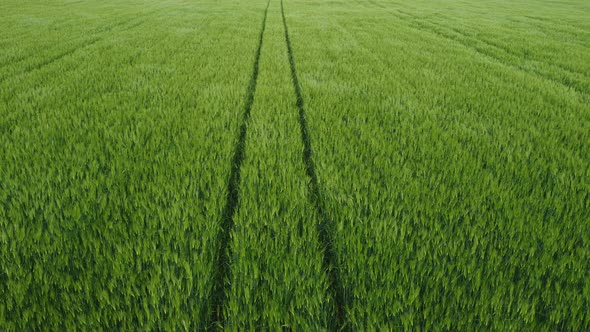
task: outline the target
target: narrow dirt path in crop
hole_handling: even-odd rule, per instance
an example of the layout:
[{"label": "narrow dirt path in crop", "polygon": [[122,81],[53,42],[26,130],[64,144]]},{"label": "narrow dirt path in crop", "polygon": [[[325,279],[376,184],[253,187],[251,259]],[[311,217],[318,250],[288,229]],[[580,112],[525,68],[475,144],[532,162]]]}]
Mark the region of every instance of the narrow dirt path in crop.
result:
[{"label": "narrow dirt path in crop", "polygon": [[321,244],[324,249],[324,268],[328,275],[330,286],[330,291],[335,302],[334,324],[332,330],[341,330],[345,328],[345,304],[344,290],[338,272],[338,262],[333,242],[332,230],[333,222],[326,211],[316,173],[310,137],[306,119],[306,115],[302,93],[300,84],[298,79],[294,57],[285,16],[283,0],[281,0],[281,12],[284,28],[288,54],[293,84],[296,94],[297,99],[296,103],[299,113],[299,120],[304,148],[303,157],[307,175],[310,179],[309,184],[310,199],[318,213],[320,220],[318,225],[318,233],[320,238]]},{"label": "narrow dirt path in crop", "polygon": [[[219,326],[223,326],[224,321],[223,312],[224,305],[227,300],[227,295],[225,292],[225,281],[229,279],[230,268],[229,259],[229,243],[230,235],[234,226],[233,218],[239,201],[239,188],[241,176],[241,166],[245,155],[244,151],[248,119],[249,119],[256,89],[259,67],[259,63],[270,0],[268,0],[263,16],[262,25],[259,37],[252,73],[246,93],[243,112],[243,116],[239,131],[239,135],[237,140],[234,154],[232,160],[227,192],[226,203],[222,213],[221,226],[217,241],[219,247],[213,265],[215,269],[213,279],[213,286],[208,300],[211,304],[210,311],[210,327]],[[208,313],[203,313],[203,321],[207,321],[207,317]]]}]

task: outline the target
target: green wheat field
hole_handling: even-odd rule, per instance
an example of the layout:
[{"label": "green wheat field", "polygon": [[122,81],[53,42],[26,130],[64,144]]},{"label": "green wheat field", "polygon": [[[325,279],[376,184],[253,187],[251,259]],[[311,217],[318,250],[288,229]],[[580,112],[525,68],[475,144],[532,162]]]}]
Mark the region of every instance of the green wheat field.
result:
[{"label": "green wheat field", "polygon": [[528,331],[590,331],[590,2],[586,0],[100,0],[0,0],[0,331]]}]

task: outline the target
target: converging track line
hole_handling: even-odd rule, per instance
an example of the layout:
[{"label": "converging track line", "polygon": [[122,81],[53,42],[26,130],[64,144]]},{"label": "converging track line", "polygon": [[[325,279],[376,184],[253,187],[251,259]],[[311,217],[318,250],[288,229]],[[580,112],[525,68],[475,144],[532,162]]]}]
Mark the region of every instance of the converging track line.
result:
[{"label": "converging track line", "polygon": [[[232,160],[230,174],[228,183],[226,203],[222,213],[221,228],[217,239],[218,249],[214,262],[215,271],[214,271],[212,292],[209,295],[210,310],[209,327],[222,326],[224,325],[223,307],[227,300],[227,295],[225,292],[225,281],[230,279],[230,250],[229,246],[230,234],[234,226],[233,218],[239,202],[239,188],[241,176],[241,166],[245,156],[245,144],[248,118],[249,119],[256,89],[259,69],[259,63],[266,24],[267,16],[270,0],[268,0],[264,13],[252,74],[246,93],[242,120],[239,131],[239,134]],[[203,322],[207,321],[208,308],[204,305],[202,314]]]},{"label": "converging track line", "polygon": [[306,119],[306,114],[300,85],[298,79],[294,58],[284,11],[283,0],[281,0],[281,12],[284,28],[291,73],[293,85],[296,93],[296,103],[299,113],[299,121],[304,148],[303,155],[303,159],[306,169],[306,173],[310,180],[308,184],[308,188],[310,193],[310,198],[319,216],[319,222],[317,226],[319,238],[324,249],[324,254],[323,265],[328,275],[329,283],[329,288],[335,302],[334,324],[331,327],[332,330],[342,330],[346,328],[345,319],[345,302],[344,291],[338,273],[338,264],[331,231],[333,222],[327,213],[323,202],[312,156],[311,142]]},{"label": "converging track line", "polygon": [[[131,21],[124,21],[116,23],[109,27],[92,38],[71,49],[46,59],[36,64],[31,65],[19,71],[10,74],[4,77],[0,77],[0,85],[9,79],[27,74],[38,70],[61,60],[66,57],[71,55],[83,49],[90,47],[103,40],[107,37],[109,33],[131,22]],[[118,30],[120,32],[131,30],[145,23],[145,19],[140,18],[138,21]],[[30,54],[25,57],[15,62],[17,63],[30,57]],[[6,66],[10,65],[9,62]]]}]

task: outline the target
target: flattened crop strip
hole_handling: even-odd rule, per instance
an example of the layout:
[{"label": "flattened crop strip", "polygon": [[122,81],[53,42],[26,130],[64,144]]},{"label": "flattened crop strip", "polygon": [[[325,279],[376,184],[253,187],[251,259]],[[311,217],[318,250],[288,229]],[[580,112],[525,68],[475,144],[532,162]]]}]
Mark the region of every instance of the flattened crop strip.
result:
[{"label": "flattened crop strip", "polygon": [[[254,99],[256,88],[259,69],[259,63],[266,24],[267,15],[270,2],[269,0],[266,6],[263,17],[262,26],[259,36],[258,46],[256,51],[252,74],[246,93],[243,112],[243,116],[234,153],[232,160],[227,192],[226,203],[222,213],[221,228],[217,239],[218,249],[215,259],[214,264],[215,269],[213,279],[214,284],[209,297],[211,305],[211,314],[209,327],[213,327],[216,324],[223,326],[224,320],[223,313],[223,309],[227,296],[225,293],[225,281],[229,279],[230,268],[229,263],[229,246],[230,234],[234,225],[233,217],[237,208],[239,200],[239,188],[241,176],[241,166],[245,156],[245,144],[247,124]],[[207,321],[207,313],[203,313],[203,321]]]},{"label": "flattened crop strip", "polygon": [[310,199],[319,215],[318,234],[322,245],[324,249],[324,268],[327,272],[330,284],[330,291],[335,302],[334,324],[332,330],[340,330],[345,328],[345,302],[344,291],[338,273],[338,263],[335,250],[333,246],[333,241],[331,229],[333,222],[327,213],[323,202],[312,156],[311,141],[307,124],[305,108],[300,85],[298,79],[294,58],[284,11],[283,0],[281,0],[281,12],[284,28],[291,73],[297,100],[296,103],[299,113],[299,121],[304,148],[303,155],[307,176],[310,178],[309,185]]}]

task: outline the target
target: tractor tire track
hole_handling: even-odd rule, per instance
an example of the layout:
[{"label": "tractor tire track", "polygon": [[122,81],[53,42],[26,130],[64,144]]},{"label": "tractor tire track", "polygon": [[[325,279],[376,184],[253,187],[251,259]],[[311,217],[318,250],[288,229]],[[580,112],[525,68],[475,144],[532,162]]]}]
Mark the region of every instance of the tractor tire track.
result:
[{"label": "tractor tire track", "polygon": [[[0,84],[11,78],[28,74],[59,61],[64,58],[75,53],[80,50],[87,48],[105,39],[106,35],[117,28],[125,25],[129,23],[129,21],[123,21],[115,24],[106,29],[97,36],[94,37],[73,48],[46,59],[38,63],[26,67],[22,70],[10,74],[4,77],[0,78]],[[141,24],[145,23],[145,19],[130,24],[130,25],[123,29],[119,30],[120,32],[130,30],[141,25]]]},{"label": "tractor tire track", "polygon": [[[353,40],[356,47],[362,49],[364,54],[369,58],[379,63],[383,67],[388,69],[391,67],[391,63],[388,62],[386,56],[385,58],[381,56],[366,45],[362,44],[362,39],[358,39],[348,30],[349,28],[344,26],[340,24],[337,24],[338,30],[345,34],[352,40]],[[404,111],[411,113],[415,113],[416,109],[409,106],[408,100],[404,100],[401,106]],[[573,155],[581,160],[584,160],[585,157],[586,156],[579,152],[575,152],[575,149],[568,146],[566,150],[575,154]],[[405,82],[405,84],[412,85],[409,81],[400,78],[400,82]],[[587,116],[586,118],[581,118],[580,120],[588,118]],[[461,143],[458,140],[457,143]]]},{"label": "tractor tire track", "polygon": [[[418,17],[402,11],[387,11],[408,24],[408,27],[419,31],[435,35],[445,40],[454,42],[493,62],[513,70],[529,74],[542,80],[547,81],[571,90],[578,94],[584,101],[590,95],[583,83],[576,80],[568,79],[564,81],[553,77],[542,72],[527,69],[520,66],[505,62],[503,59],[480,47],[475,46],[447,33],[441,31],[428,25],[428,23],[437,26],[433,22],[425,21]],[[494,47],[498,50],[503,50],[480,39],[476,39],[490,47]]]},{"label": "tractor tire track", "polygon": [[[522,55],[501,44],[495,43],[486,39],[479,38],[459,29],[436,22],[423,20],[423,22],[431,25],[437,28],[443,29],[460,36],[462,38],[475,43],[479,42],[491,48],[504,53],[517,59],[522,59]],[[537,63],[563,72],[571,76],[582,76],[583,79],[589,79],[584,73],[575,71],[562,65],[549,63],[538,59],[532,59],[527,61],[534,63]],[[465,42],[464,44],[468,45],[473,48],[482,49],[472,44]],[[492,56],[501,61],[499,57],[492,55],[488,52],[486,52],[487,55]],[[539,73],[538,74],[551,78],[550,76]],[[416,18],[417,21],[420,18]],[[527,70],[522,68],[520,69]]]},{"label": "tractor tire track", "polygon": [[[424,19],[422,21],[431,25],[438,28],[447,30],[460,36],[471,41],[480,42],[486,46],[493,48],[520,59],[522,55],[512,50],[508,47],[494,42],[487,39],[478,38],[478,36],[445,24]],[[555,64],[546,62],[539,59],[528,60],[539,63],[544,65],[559,69],[559,70],[564,71],[571,75],[577,75],[584,76],[584,78],[588,78],[585,73],[576,71],[559,64]],[[415,20],[420,20],[420,17],[413,16]],[[446,19],[450,18],[448,17],[442,16]]]},{"label": "tractor tire track", "polygon": [[[3,60],[0,64],[0,68],[6,68],[6,67],[19,64],[30,58],[34,57],[36,54],[35,50],[29,50],[30,52],[25,54],[21,54],[17,56]],[[29,38],[32,31],[26,30],[17,35],[12,36],[12,38],[7,38],[1,41],[0,40],[0,45],[4,44],[13,44],[17,41],[24,38]],[[51,29],[64,31],[72,27],[76,22],[72,20],[66,20],[56,25],[51,27]],[[93,30],[99,30],[92,32],[88,31],[87,33],[93,36],[98,36],[108,31],[109,28],[113,28],[122,23],[120,22],[115,24],[112,26],[102,27],[103,29],[99,27]],[[68,40],[68,42],[76,41],[84,38],[83,34],[75,37]],[[57,44],[52,49],[59,49],[61,45]],[[125,17],[119,16],[117,19]]]},{"label": "tractor tire track", "polygon": [[590,33],[589,31],[579,26],[565,22],[552,20],[548,18],[537,17],[535,16],[525,15],[522,17],[530,21],[536,22],[540,24],[549,24],[553,27],[560,30],[560,31],[572,34],[577,34],[581,33],[586,34]]},{"label": "tractor tire track", "polygon": [[[26,27],[20,27],[19,30],[12,31],[10,35],[2,35],[0,39],[0,44],[6,43],[6,44],[21,40],[21,39],[31,35],[31,31]],[[45,28],[56,30],[61,30],[67,27],[73,26],[76,22],[74,18],[69,17],[67,18],[63,18],[60,20],[53,23],[55,25],[49,25]],[[0,29],[6,29],[8,28],[0,25]],[[2,62],[0,65],[6,64],[6,62]]]},{"label": "tractor tire track", "polygon": [[330,329],[337,331],[346,329],[346,300],[344,294],[344,289],[340,280],[338,264],[336,251],[333,245],[334,241],[333,234],[333,222],[328,214],[322,197],[313,159],[313,153],[311,145],[311,140],[307,123],[305,107],[300,84],[298,79],[295,62],[287,25],[284,9],[283,0],[281,0],[281,12],[284,28],[291,73],[293,85],[296,93],[296,103],[299,113],[299,123],[304,147],[303,156],[307,176],[309,177],[308,188],[310,194],[309,198],[319,216],[319,222],[317,226],[319,240],[324,250],[324,255],[323,264],[329,280],[329,290],[335,303],[334,322]]},{"label": "tractor tire track", "polygon": [[201,321],[205,322],[209,322],[208,327],[212,328],[224,326],[225,320],[223,313],[224,306],[227,301],[227,295],[225,291],[226,281],[230,279],[230,235],[234,227],[234,222],[233,218],[237,209],[239,202],[239,189],[241,177],[241,166],[245,156],[245,145],[247,126],[256,90],[260,58],[267,18],[268,9],[270,4],[270,0],[268,0],[263,16],[262,24],[255,56],[252,73],[246,92],[244,104],[243,113],[234,153],[231,163],[231,167],[228,184],[226,201],[221,218],[221,227],[216,242],[218,246],[213,265],[215,269],[214,274],[212,279],[213,283],[211,291],[208,297],[208,302],[211,306],[203,306],[201,314]]},{"label": "tractor tire track", "polygon": [[[421,30],[430,32],[444,39],[455,42],[494,62],[514,70],[531,74],[543,80],[548,81],[572,90],[581,95],[588,96],[588,88],[583,86],[585,85],[577,79],[569,77],[563,79],[559,79],[537,70],[526,69],[519,65],[512,64],[483,48],[464,41],[451,35],[428,27],[422,24],[418,24]],[[480,39],[478,40],[490,47],[501,51],[501,49]],[[564,73],[568,73],[567,71],[563,71]]]},{"label": "tractor tire track", "polygon": [[588,50],[590,49],[589,45],[582,40],[583,35],[590,35],[590,30],[585,31],[581,29],[577,31],[567,30],[567,29],[556,24],[549,20],[541,21],[527,19],[527,16],[521,16],[517,17],[511,17],[507,20],[513,24],[521,26],[525,26],[529,28],[535,29],[542,32],[546,34],[554,35],[557,33],[567,35],[571,38],[576,39],[576,46]]}]

